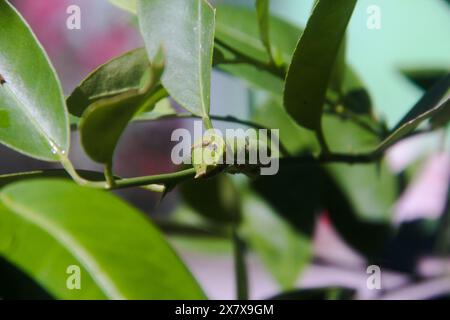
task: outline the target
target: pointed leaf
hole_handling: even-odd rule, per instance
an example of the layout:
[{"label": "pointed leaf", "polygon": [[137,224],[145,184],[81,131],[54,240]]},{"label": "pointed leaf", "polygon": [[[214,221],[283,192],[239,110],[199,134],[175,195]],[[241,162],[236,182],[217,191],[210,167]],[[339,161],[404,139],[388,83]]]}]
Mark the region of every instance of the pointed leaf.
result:
[{"label": "pointed leaf", "polygon": [[[59,180],[38,180],[16,183],[5,188],[0,194],[0,255],[26,272],[56,298],[63,299],[200,299],[205,296],[192,276],[155,227],[139,212],[117,198],[105,192],[80,187],[70,182]],[[65,270],[71,265],[79,266],[81,273],[81,290],[69,290],[66,285],[68,275]]]},{"label": "pointed leaf", "polygon": [[147,100],[153,93],[159,81],[163,68],[162,63],[155,61],[151,68],[146,68],[151,72],[144,77],[148,79],[141,89],[132,89],[120,95],[100,100],[91,105],[84,113],[80,123],[80,127],[81,141],[85,151],[95,161],[106,164],[112,163],[113,154],[120,137],[128,124],[142,107],[143,102]]},{"label": "pointed leaf", "polygon": [[142,83],[145,79],[144,76],[148,70],[149,62],[146,52],[144,48],[139,48],[126,53],[107,62],[96,69],[86,78],[81,83],[70,95],[67,99],[67,105],[70,113],[80,118],[84,111],[93,103],[101,99],[119,95],[126,92],[131,89],[138,89],[142,87]]},{"label": "pointed leaf", "polygon": [[356,4],[356,0],[346,0],[338,1],[320,0],[316,5],[303,34],[297,46],[286,80],[284,96],[284,103],[287,110],[297,123],[309,129],[317,131],[321,125],[321,118],[327,90],[346,29]]},{"label": "pointed leaf", "polygon": [[209,117],[210,103],[210,92],[215,21],[215,11],[206,0],[138,0],[138,12],[139,22],[149,57],[153,62],[160,47],[164,49],[166,56],[166,70],[162,79],[162,83],[172,97],[183,107],[194,114],[205,118]]},{"label": "pointed leaf", "polygon": [[0,60],[0,74],[2,78],[0,86],[0,142],[16,150],[29,156],[48,161],[58,161],[63,154],[68,152],[69,146],[69,123],[61,88],[56,75],[43,49],[27,24],[15,9],[6,1],[0,1],[0,37],[1,41]]}]

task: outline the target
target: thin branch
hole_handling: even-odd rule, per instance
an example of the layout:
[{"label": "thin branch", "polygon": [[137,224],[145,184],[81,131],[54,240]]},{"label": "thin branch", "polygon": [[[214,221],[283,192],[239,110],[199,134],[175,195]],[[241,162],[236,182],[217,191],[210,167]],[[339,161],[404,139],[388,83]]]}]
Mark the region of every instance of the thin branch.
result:
[{"label": "thin branch", "polygon": [[121,179],[116,181],[114,189],[119,189],[149,185],[156,184],[177,184],[184,181],[189,180],[194,178],[196,173],[194,168],[188,169],[172,173],[139,177],[133,178],[127,178]]},{"label": "thin branch", "polygon": [[113,172],[112,163],[109,163],[105,165],[104,171],[104,175],[109,188],[113,188],[115,185],[115,178]]}]

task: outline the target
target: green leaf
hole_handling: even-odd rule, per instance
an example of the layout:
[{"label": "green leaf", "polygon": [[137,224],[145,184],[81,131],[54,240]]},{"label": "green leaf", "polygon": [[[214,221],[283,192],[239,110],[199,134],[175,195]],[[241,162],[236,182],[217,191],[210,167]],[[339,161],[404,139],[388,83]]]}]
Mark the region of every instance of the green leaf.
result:
[{"label": "green leaf", "polygon": [[[273,176],[261,176],[251,184],[254,190],[286,221],[303,237],[310,237],[313,233],[318,214],[322,212],[327,212],[341,236],[352,246],[368,257],[373,257],[380,253],[385,241],[388,224],[377,217],[369,217],[357,211],[355,199],[350,199],[355,195],[340,185],[323,166],[305,164],[300,166],[281,166],[278,174]],[[367,192],[366,200],[371,194],[371,188],[366,189],[367,181],[360,179],[363,183],[351,186],[351,190],[359,188],[359,195]],[[347,173],[352,173],[350,166]]]},{"label": "green leaf", "polygon": [[67,99],[67,105],[70,113],[80,118],[83,113],[90,105],[99,100],[119,95],[133,89],[138,89],[142,87],[142,82],[145,81],[145,76],[149,66],[149,60],[144,48],[133,50],[113,59],[97,68],[85,79],[81,83],[70,95]]},{"label": "green leaf", "polygon": [[210,102],[210,91],[215,21],[215,11],[206,0],[138,0],[138,13],[140,26],[150,60],[154,61],[159,48],[163,47],[166,57],[166,69],[162,79],[162,83],[172,97],[183,107],[194,114],[205,118],[209,118]]},{"label": "green leaf", "polygon": [[15,9],[6,1],[0,1],[0,36],[2,48],[0,52],[0,74],[4,80],[0,86],[0,142],[16,150],[29,156],[48,161],[57,161],[69,150],[69,123],[61,88],[55,72],[43,49],[27,24]]},{"label": "green leaf", "polygon": [[[378,169],[376,164],[359,165],[334,164],[319,167],[307,165],[280,168],[280,172],[275,177],[262,177],[254,182],[253,186],[276,211],[302,234],[307,235],[311,234],[316,213],[324,209],[329,209],[330,216],[338,223],[337,228],[341,230],[355,228],[358,232],[352,231],[342,234],[350,244],[359,249],[369,257],[378,251],[385,229],[382,224],[391,217],[392,207],[398,194],[396,179],[384,164]],[[316,153],[319,149],[317,142],[312,132],[296,125],[284,111],[277,99],[272,99],[256,109],[251,119],[263,125],[274,128],[280,128],[280,140],[287,148],[292,155]],[[324,115],[324,122],[325,135],[336,152],[347,153],[358,153],[371,151],[378,145],[379,139],[371,133],[348,120],[340,119],[336,116]]]},{"label": "green leaf", "polygon": [[423,121],[440,115],[444,115],[448,113],[448,108],[450,108],[450,99],[447,97],[450,92],[450,74],[447,74],[429,90],[424,95],[417,103],[393,129],[387,138],[380,144],[375,152],[383,152],[419,126]]},{"label": "green leaf", "polygon": [[137,10],[137,4],[135,0],[110,0],[111,3],[122,9],[136,14]]},{"label": "green leaf", "polygon": [[[339,186],[347,196],[355,211],[358,216],[364,219],[374,221],[385,221],[390,220],[392,213],[392,208],[398,195],[398,186],[396,176],[388,169],[387,164],[383,163],[363,164],[352,165],[335,163],[324,166]],[[370,132],[347,119],[341,119],[337,116],[325,115],[323,119],[325,137],[330,144],[334,152],[351,154],[371,152],[379,143],[379,138]]]},{"label": "green leaf", "polygon": [[270,43],[270,30],[269,26],[270,22],[270,7],[269,9],[270,4],[269,0],[256,0],[256,9],[258,20],[260,36],[262,42],[266,49],[271,61],[273,61],[271,44]]},{"label": "green leaf", "polygon": [[163,70],[163,64],[155,60],[151,68],[146,68],[151,72],[147,76],[146,82],[141,89],[131,89],[124,93],[113,97],[100,100],[91,105],[84,113],[80,123],[80,127],[81,141],[85,151],[95,161],[106,164],[111,164],[115,148],[123,132],[128,124],[142,107],[143,102],[147,100],[154,92]]},{"label": "green leaf", "polygon": [[[230,46],[261,62],[267,61],[271,58],[267,55],[267,51],[260,39],[260,35],[258,17],[255,10],[241,6],[219,5],[217,8],[216,31],[216,38]],[[280,54],[284,63],[289,62],[295,49],[297,41],[302,31],[300,28],[282,19],[275,16],[270,16],[269,20],[270,26],[269,35],[271,42],[272,52]]]},{"label": "green leaf", "polygon": [[279,216],[263,199],[252,193],[246,193],[243,202],[243,222],[239,232],[245,240],[261,259],[271,273],[283,289],[288,289],[293,288],[303,269],[310,261],[312,255],[311,240],[298,232]]},{"label": "green leaf", "polygon": [[297,125],[287,113],[282,106],[281,99],[271,98],[253,111],[252,120],[259,124],[269,128],[280,128],[280,141],[288,150],[290,154],[294,155],[303,152],[315,153],[320,150],[319,146],[313,133],[310,131]]},{"label": "green leaf", "polygon": [[[37,281],[50,293],[59,299],[200,299],[205,296],[192,276],[155,227],[140,213],[122,201],[106,192],[84,188],[61,180],[37,180],[30,182],[22,182],[8,186],[0,194],[0,254],[12,263],[18,266]],[[66,286],[66,281],[69,276],[66,271],[70,265],[78,265],[81,270],[81,290],[69,290]]]},{"label": "green leaf", "polygon": [[330,82],[337,57],[342,44],[346,29],[356,4],[356,0],[331,1],[325,0],[320,0],[315,7],[297,47],[286,78],[284,98],[284,104],[287,110],[297,123],[309,129],[316,131],[320,130],[322,113],[328,87]]},{"label": "green leaf", "polygon": [[[216,39],[261,62],[266,62],[270,59],[265,48],[260,40],[257,15],[255,11],[242,6],[221,5],[217,6]],[[298,39],[302,32],[300,28],[284,20],[274,16],[270,16],[270,35],[272,52],[276,56],[280,56],[281,64],[285,64],[290,61]],[[265,70],[246,64],[220,64],[216,67],[221,70],[243,79],[256,88],[262,89],[278,95],[282,95],[283,85],[283,79],[273,75]],[[227,57],[230,55],[228,51],[220,48]]]}]

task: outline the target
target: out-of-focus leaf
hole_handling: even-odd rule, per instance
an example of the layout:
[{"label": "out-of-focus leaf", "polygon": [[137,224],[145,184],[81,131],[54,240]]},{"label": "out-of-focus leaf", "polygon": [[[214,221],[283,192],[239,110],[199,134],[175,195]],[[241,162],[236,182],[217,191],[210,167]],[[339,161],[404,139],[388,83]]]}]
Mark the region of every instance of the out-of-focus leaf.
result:
[{"label": "out-of-focus leaf", "polygon": [[342,44],[346,29],[356,4],[356,0],[331,1],[325,0],[320,0],[316,5],[296,48],[293,59],[287,74],[284,95],[284,105],[291,116],[301,125],[309,129],[316,131],[320,130],[322,112],[327,90],[329,85],[337,57]]},{"label": "out-of-focus leaf", "polygon": [[255,191],[272,206],[280,216],[287,221],[301,234],[305,236],[311,236],[314,229],[315,222],[318,214],[326,210],[334,226],[346,242],[365,256],[371,258],[379,255],[384,243],[390,225],[384,222],[374,222],[358,214],[349,200],[348,194],[323,167],[312,165],[303,165],[301,166],[281,166],[278,174],[274,176],[262,176],[251,184]]},{"label": "out-of-focus leaf", "polygon": [[0,19],[1,23],[0,32],[1,45],[0,56],[0,74],[2,78],[0,86],[0,142],[26,155],[46,161],[57,161],[68,153],[70,132],[68,117],[61,88],[55,72],[43,49],[27,24],[15,9],[6,1],[0,1]]},{"label": "out-of-focus leaf", "polygon": [[[117,198],[104,192],[80,187],[72,183],[58,180],[36,180],[29,182],[20,182],[9,186],[2,190],[0,194],[0,239],[0,254],[29,275],[52,295],[59,299],[198,299],[204,298],[202,291],[189,272],[154,226],[141,214]],[[79,266],[81,273],[81,290],[69,290],[66,284],[68,276],[66,269],[72,265]]]},{"label": "out-of-focus leaf", "polygon": [[[330,164],[325,167],[336,180],[340,187],[344,189],[347,196],[354,207],[359,218],[377,221],[384,221],[390,217],[391,208],[395,201],[398,192],[396,179],[383,162],[381,166],[374,164],[355,165],[337,164]],[[316,153],[320,150],[318,144],[312,132],[296,125],[284,111],[277,99],[270,99],[255,110],[251,120],[271,128],[280,128],[280,140],[292,155],[303,153]],[[379,138],[372,133],[350,121],[331,115],[325,115],[323,120],[325,136],[332,147],[332,151],[342,153],[362,153],[372,151],[379,143]],[[285,189],[280,184],[279,188]]]},{"label": "out-of-focus leaf", "polygon": [[[395,177],[382,165],[381,170],[377,171],[377,165],[353,165],[338,164],[319,167],[308,165],[281,167],[279,173],[272,177],[262,177],[253,182],[253,186],[258,192],[284,219],[292,224],[300,233],[308,235],[312,232],[316,215],[323,210],[327,209],[338,230],[347,242],[367,256],[375,256],[383,243],[383,238],[386,234],[388,227],[384,224],[390,215],[390,210],[395,200],[397,193]],[[312,132],[295,125],[276,100],[256,108],[252,119],[271,128],[281,128],[280,134],[282,142],[292,154],[317,152],[319,148]],[[373,149],[380,142],[375,136],[349,121],[340,119],[336,116],[324,115],[325,135],[336,152],[353,152],[358,153]],[[349,226],[355,231],[343,233]]]},{"label": "out-of-focus leaf", "polygon": [[211,220],[200,215],[190,206],[184,203],[180,203],[170,215],[169,222],[184,225],[190,227],[197,228],[206,232],[212,231],[223,236],[219,237],[212,237],[196,236],[192,234],[168,234],[172,243],[184,251],[192,251],[210,255],[232,255],[232,250],[231,235],[229,226],[226,224],[219,225],[211,223]]},{"label": "out-of-focus leaf", "polygon": [[163,85],[174,99],[182,106],[194,114],[205,118],[209,118],[210,102],[210,91],[215,23],[215,11],[206,0],[138,0],[138,16],[141,30],[150,60],[153,62],[158,51],[162,46],[166,56],[166,69],[162,79]]},{"label": "out-of-focus leaf", "polygon": [[270,2],[269,0],[256,0],[256,9],[260,34],[260,38],[267,51],[268,54],[271,60],[273,60],[272,54],[272,50],[270,40]]},{"label": "out-of-focus leaf", "polygon": [[154,62],[151,68],[147,68],[150,74],[147,73],[146,82],[138,89],[131,89],[120,95],[99,100],[90,106],[83,114],[80,124],[81,141],[84,149],[89,156],[94,160],[101,163],[108,164],[112,163],[113,154],[120,137],[128,124],[142,107],[142,103],[148,99],[154,92],[156,88],[163,71],[163,65],[162,60]]},{"label": "out-of-focus leaf", "polygon": [[141,48],[126,53],[113,59],[97,68],[85,79],[81,83],[70,95],[67,99],[67,105],[70,113],[80,118],[84,111],[92,104],[98,100],[115,96],[122,94],[132,89],[137,89],[141,88],[150,64],[145,49]]},{"label": "out-of-focus leaf", "polygon": [[[234,48],[257,60],[264,62],[269,60],[269,56],[266,49],[260,39],[258,19],[256,12],[250,8],[246,8],[241,6],[219,5],[217,8],[216,33],[216,38]],[[300,28],[284,20],[274,16],[270,16],[269,22],[270,26],[269,36],[271,41],[272,52],[280,54],[284,63],[288,63],[292,56],[298,39],[302,32]]]},{"label": "out-of-focus leaf", "polygon": [[277,174],[273,176],[262,176],[252,182],[252,186],[265,201],[282,217],[292,225],[304,236],[308,237],[312,235],[317,214],[320,208],[321,200],[320,186],[321,182],[320,176],[320,172],[313,167],[308,166],[296,167],[284,167],[282,166]]},{"label": "out-of-focus leaf", "polygon": [[210,221],[216,223],[236,223],[240,221],[241,217],[241,200],[238,191],[229,177],[225,175],[221,175],[208,179],[197,179],[193,181],[186,182],[180,185],[180,191],[186,204],[190,206],[193,210]]},{"label": "out-of-focus leaf", "polygon": [[[359,217],[373,221],[387,221],[392,215],[391,209],[398,195],[398,191],[396,178],[388,168],[384,162],[377,164],[360,164],[356,165],[338,164],[329,164],[325,167],[335,179],[336,177],[336,182],[344,191],[355,209]],[[379,138],[372,133],[350,121],[351,120],[340,119],[336,116],[325,115],[323,119],[325,137],[334,152],[351,154],[354,153],[363,153],[372,151],[379,143]]]},{"label": "out-of-focus leaf", "polygon": [[424,95],[403,119],[394,127],[389,135],[377,148],[376,152],[382,152],[390,147],[406,135],[414,130],[424,121],[440,114],[443,115],[447,114],[450,107],[450,99],[447,98],[450,91],[450,74],[448,74],[437,83],[428,91]]},{"label": "out-of-focus leaf", "polygon": [[[255,10],[240,6],[222,5],[217,6],[216,38],[223,42],[227,45],[245,54],[258,61],[267,62],[270,58],[267,53],[266,49],[260,40],[260,35],[258,25],[258,18]],[[286,64],[290,61],[298,39],[302,32],[300,28],[284,20],[271,15],[269,19],[270,27],[269,33],[271,48],[274,58],[282,64]],[[283,88],[283,79],[257,67],[246,64],[218,64],[217,67],[221,70],[243,79],[253,86],[260,89],[266,90],[277,95],[281,95]],[[232,59],[233,55],[223,48],[220,48],[228,59]]]},{"label": "out-of-focus leaf", "polygon": [[312,132],[297,125],[289,116],[284,109],[281,102],[281,99],[272,98],[254,110],[252,117],[252,120],[259,124],[269,128],[280,129],[280,142],[286,147],[290,154],[297,154],[301,152],[309,152],[314,153],[320,150],[319,146],[313,133]]},{"label": "out-of-focus leaf", "polygon": [[279,216],[273,210],[264,200],[252,193],[248,193],[244,196],[243,205],[243,222],[240,230],[243,238],[257,254],[283,289],[289,289],[293,287],[301,272],[312,256],[311,247],[311,239],[299,233],[289,224]]}]

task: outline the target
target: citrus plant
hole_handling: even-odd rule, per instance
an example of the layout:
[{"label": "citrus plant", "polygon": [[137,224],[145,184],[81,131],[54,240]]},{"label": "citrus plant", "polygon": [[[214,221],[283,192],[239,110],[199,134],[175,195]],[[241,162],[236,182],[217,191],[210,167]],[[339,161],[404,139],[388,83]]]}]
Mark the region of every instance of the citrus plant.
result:
[{"label": "citrus plant", "polygon": [[[256,0],[254,8],[226,5],[214,6],[206,0],[164,0],[110,1],[135,15],[145,46],[126,53],[98,67],[66,98],[51,62],[27,23],[8,1],[0,0],[0,142],[22,154],[44,161],[59,163],[62,169],[10,173],[0,176],[0,256],[29,276],[52,297],[60,299],[203,299],[207,297],[199,284],[168,242],[164,232],[169,225],[204,244],[217,238],[233,243],[237,296],[241,299],[248,299],[246,255],[251,251],[258,256],[279,285],[281,293],[294,289],[297,278],[314,256],[311,240],[318,213],[324,211],[345,241],[370,261],[381,261],[383,248],[392,231],[391,207],[399,196],[401,177],[391,172],[385,162],[386,152],[397,143],[410,137],[444,130],[449,120],[450,104],[448,99],[450,75],[438,78],[396,126],[388,127],[378,116],[365,85],[346,61],[346,31],[358,0],[317,0],[305,26],[300,27],[270,14],[269,0]],[[260,164],[237,166],[203,164],[184,167],[173,173],[127,178],[116,176],[113,163],[116,147],[124,131],[135,122],[153,123],[168,118],[199,118],[206,129],[213,129],[217,121],[239,124],[244,128],[280,129],[279,173],[271,176],[258,176]],[[211,76],[214,69],[241,80],[263,100],[251,108],[249,119],[215,116],[210,111]],[[196,219],[170,218],[166,221],[152,220],[113,194],[113,189],[140,188],[165,195],[177,189],[183,198],[178,211],[193,213]],[[70,138],[76,129],[86,155],[104,167],[104,172],[77,170],[70,160]],[[71,265],[80,266],[83,277],[82,290],[68,290],[66,268]],[[177,103],[184,111],[173,109],[171,103]],[[210,142],[200,141],[201,149]]]}]

